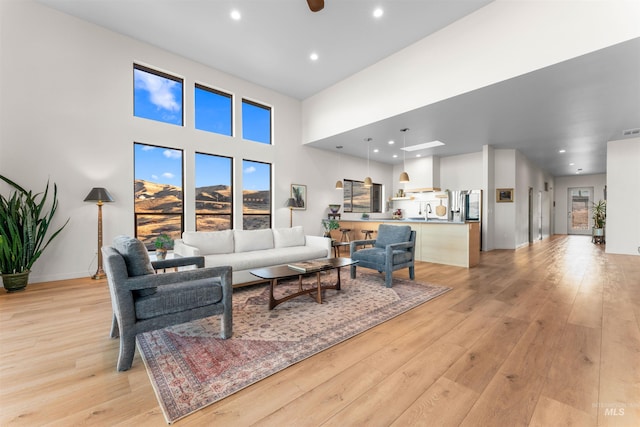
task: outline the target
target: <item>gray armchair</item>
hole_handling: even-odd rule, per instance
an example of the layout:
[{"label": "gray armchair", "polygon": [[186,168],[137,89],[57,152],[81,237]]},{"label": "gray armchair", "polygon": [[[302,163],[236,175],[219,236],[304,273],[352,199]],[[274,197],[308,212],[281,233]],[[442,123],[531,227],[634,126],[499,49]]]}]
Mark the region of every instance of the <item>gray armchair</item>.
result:
[{"label": "gray armchair", "polygon": [[[120,337],[120,344],[117,371],[125,371],[131,367],[135,350],[135,336],[140,333],[215,315],[221,315],[221,336],[224,340],[232,336],[232,267],[204,268],[204,257],[187,257],[151,262],[144,244],[139,240],[125,236],[119,236],[114,239],[113,246],[103,246],[102,252],[113,308],[113,319],[110,337],[115,338]],[[159,274],[154,274],[156,270],[190,265],[196,265],[197,269]]]},{"label": "gray armchair", "polygon": [[[414,262],[416,232],[412,230],[410,226],[397,226],[385,224],[381,224],[378,229],[377,239],[352,241],[350,244],[350,257],[358,263],[351,266],[351,278],[356,278],[356,267],[362,267],[372,269],[385,273],[385,283],[386,287],[392,287],[392,272],[404,268],[409,268],[409,275],[411,280],[415,279]],[[373,245],[373,247],[358,249],[358,248],[367,245]]]}]

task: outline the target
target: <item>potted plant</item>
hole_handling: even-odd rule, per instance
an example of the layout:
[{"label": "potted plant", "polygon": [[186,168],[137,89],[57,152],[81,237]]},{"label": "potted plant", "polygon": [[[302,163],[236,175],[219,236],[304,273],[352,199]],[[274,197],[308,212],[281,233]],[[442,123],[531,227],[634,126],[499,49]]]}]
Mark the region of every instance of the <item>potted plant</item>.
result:
[{"label": "potted plant", "polygon": [[324,237],[331,237],[330,234],[331,230],[339,229],[340,225],[338,220],[334,219],[324,219],[322,220],[322,224],[324,231]]},{"label": "potted plant", "polygon": [[52,202],[47,206],[49,191],[49,181],[43,193],[35,193],[26,190],[12,180],[0,175],[1,179],[15,189],[8,197],[0,195],[0,271],[5,289],[9,292],[22,290],[27,286],[30,270],[35,262],[46,248],[68,223],[69,219],[60,227],[47,237],[47,233],[58,206],[57,193],[57,187],[54,182]]},{"label": "potted plant", "polygon": [[154,241],[154,245],[156,249],[156,255],[157,259],[161,260],[166,259],[167,251],[173,249],[174,245],[174,240],[168,235],[164,233],[159,234]]},{"label": "potted plant", "polygon": [[600,199],[597,203],[593,203],[592,209],[593,227],[593,236],[601,238],[604,236],[604,231],[606,219],[606,201]]}]

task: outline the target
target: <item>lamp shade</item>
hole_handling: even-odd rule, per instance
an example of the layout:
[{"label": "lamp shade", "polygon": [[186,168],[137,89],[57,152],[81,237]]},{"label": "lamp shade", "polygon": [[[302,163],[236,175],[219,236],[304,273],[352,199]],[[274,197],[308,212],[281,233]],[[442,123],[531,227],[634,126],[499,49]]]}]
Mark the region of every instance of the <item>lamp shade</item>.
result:
[{"label": "lamp shade", "polygon": [[344,189],[342,180],[339,180],[336,182],[335,189],[339,190],[340,189]]},{"label": "lamp shade", "polygon": [[364,181],[363,187],[371,187],[373,185],[372,180],[370,177],[366,177]]},{"label": "lamp shade", "polygon": [[289,198],[286,203],[286,207],[292,208],[294,207],[298,207],[296,200],[293,198]]},{"label": "lamp shade", "polygon": [[399,183],[406,183],[410,182],[410,180],[407,172],[403,171],[400,175]]},{"label": "lamp shade", "polygon": [[85,202],[114,202],[114,200],[108,191],[104,188],[98,187],[94,187],[90,192],[84,199]]}]

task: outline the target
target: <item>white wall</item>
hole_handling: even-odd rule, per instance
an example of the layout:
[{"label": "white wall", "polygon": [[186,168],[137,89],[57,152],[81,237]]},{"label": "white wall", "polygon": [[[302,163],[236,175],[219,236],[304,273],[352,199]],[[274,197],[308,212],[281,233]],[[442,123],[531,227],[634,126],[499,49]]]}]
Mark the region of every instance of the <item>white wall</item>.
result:
[{"label": "white wall", "polygon": [[640,36],[640,26],[637,21],[640,11],[640,2],[619,0],[597,1],[526,1],[496,0],[472,14],[395,54],[303,101],[303,141],[307,143],[334,135],[520,75]]},{"label": "white wall", "polygon": [[606,174],[596,174],[592,175],[579,175],[559,177],[555,178],[554,198],[555,206],[554,212],[555,222],[554,234],[568,234],[568,216],[570,209],[568,206],[568,189],[578,187],[593,187],[594,191],[594,201],[604,199],[604,190],[607,178]]},{"label": "white wall", "polygon": [[606,253],[640,255],[640,198],[637,193],[640,188],[640,138],[607,142],[607,207],[606,230]]},{"label": "white wall", "polygon": [[516,151],[512,149],[496,149],[494,152],[494,178],[495,188],[512,188],[516,190],[513,203],[503,202],[494,204],[494,249],[515,249],[516,211],[516,203],[518,203],[521,196],[517,190],[516,185]]},{"label": "white wall", "polygon": [[482,185],[481,178],[483,174],[482,152],[473,153],[440,158],[440,186],[442,189],[463,190],[481,189]]},{"label": "white wall", "polygon": [[[293,212],[294,225],[303,225],[310,234],[321,234],[320,218],[326,214],[328,203],[340,202],[333,185],[339,177],[363,179],[366,172],[366,162],[303,146],[301,142],[301,106],[299,101],[59,12],[30,0],[0,2],[1,53],[0,60],[0,172],[28,189],[42,190],[48,178],[59,186],[59,208],[55,218],[58,225],[70,217],[70,223],[36,263],[30,277],[31,282],[57,280],[91,275],[96,269],[97,235],[97,206],[82,201],[92,187],[107,187],[116,202],[104,205],[104,243],[110,242],[116,234],[134,234],[133,211],[133,142],[138,142],[183,149],[185,162],[185,229],[194,230],[194,192],[193,155],[197,151],[230,156],[235,159],[235,196],[239,201],[242,184],[242,158],[273,163],[274,222],[279,227],[289,226],[289,210],[283,206],[290,195],[290,183],[307,184],[308,210]],[[184,78],[186,126],[181,127],[133,117],[133,62],[145,64]],[[232,92],[236,100],[236,137],[232,138],[195,130],[193,126],[193,85],[196,81]],[[244,96],[272,106],[274,117],[274,146],[269,146],[242,140],[240,136],[241,120],[239,100]],[[371,163],[371,174],[375,181],[389,186],[391,167]],[[235,209],[236,226],[241,228],[241,211]],[[0,190],[6,195],[10,190],[3,184]]]}]

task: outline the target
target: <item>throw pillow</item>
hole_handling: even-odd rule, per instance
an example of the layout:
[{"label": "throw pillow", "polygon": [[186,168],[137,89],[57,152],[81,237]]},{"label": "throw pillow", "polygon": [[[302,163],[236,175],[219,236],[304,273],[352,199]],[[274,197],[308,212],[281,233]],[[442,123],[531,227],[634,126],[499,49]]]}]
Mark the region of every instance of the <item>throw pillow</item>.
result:
[{"label": "throw pillow", "polygon": [[[114,237],[113,246],[120,254],[124,259],[127,269],[129,277],[151,274],[155,273],[149,257],[148,252],[145,246],[140,240],[123,235]],[[154,294],[157,288],[149,288],[135,291],[138,296],[144,296]]]},{"label": "throw pillow", "polygon": [[184,243],[190,246],[194,246],[200,250],[200,255],[223,254],[233,253],[234,247],[233,234],[233,230],[223,230],[219,231],[206,232],[194,231],[184,231],[182,237]]},{"label": "throw pillow", "polygon": [[259,230],[234,230],[235,253],[269,249],[273,249],[274,247],[273,231],[270,229],[263,229]]},{"label": "throw pillow", "polygon": [[305,246],[305,238],[304,231],[302,226],[297,226],[290,228],[277,228],[273,229],[273,233],[274,243],[275,248],[280,248],[298,246]]}]

